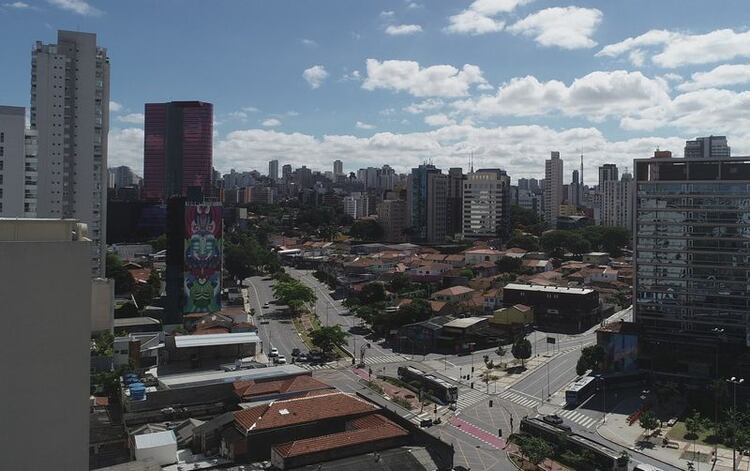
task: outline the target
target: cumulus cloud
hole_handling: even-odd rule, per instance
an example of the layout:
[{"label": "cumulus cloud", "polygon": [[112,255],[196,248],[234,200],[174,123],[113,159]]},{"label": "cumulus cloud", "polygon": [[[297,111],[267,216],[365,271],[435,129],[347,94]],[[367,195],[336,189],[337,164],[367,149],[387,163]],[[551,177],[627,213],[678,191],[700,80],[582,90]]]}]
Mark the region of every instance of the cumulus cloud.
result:
[{"label": "cumulus cloud", "polygon": [[144,131],[140,128],[130,128],[120,129],[114,128],[109,130],[108,139],[108,165],[112,167],[122,165],[126,165],[142,176]]},{"label": "cumulus cloud", "polygon": [[308,47],[313,47],[313,48],[318,46],[318,43],[315,41],[311,39],[307,38],[304,38],[300,40],[301,44]]},{"label": "cumulus cloud", "polygon": [[356,128],[366,130],[371,130],[375,128],[375,126],[374,125],[359,121],[357,121],[355,125]]},{"label": "cumulus cloud", "polygon": [[697,72],[692,74],[691,80],[679,85],[678,89],[682,91],[692,91],[707,88],[714,88],[739,85],[750,83],[750,64],[723,64],[707,72]]},{"label": "cumulus cloud", "polygon": [[405,111],[412,114],[420,114],[426,111],[434,110],[443,107],[446,103],[441,99],[432,98],[419,102],[413,103],[403,109]]},{"label": "cumulus cloud", "polygon": [[118,121],[126,123],[135,124],[143,124],[145,120],[145,117],[143,113],[130,113],[125,115],[117,117]]},{"label": "cumulus cloud", "polygon": [[7,8],[20,9],[27,9],[31,8],[31,5],[21,1],[15,1],[17,2],[9,3],[3,3],[2,6]]},{"label": "cumulus cloud", "polygon": [[61,9],[75,13],[84,16],[96,16],[101,14],[101,11],[92,6],[84,0],[48,0],[48,3]]},{"label": "cumulus cloud", "polygon": [[703,34],[690,34],[665,30],[651,30],[639,36],[631,37],[617,43],[610,44],[601,49],[596,55],[600,57],[618,57],[627,54],[630,61],[636,66],[649,53],[651,63],[664,68],[675,68],[687,65],[695,65],[726,61],[744,57],[750,57],[750,32],[736,32],[731,29],[722,29]]},{"label": "cumulus cloud", "polygon": [[399,25],[390,25],[385,29],[385,33],[393,36],[410,35],[422,32],[422,28],[420,25],[412,24],[403,24]]},{"label": "cumulus cloud", "polygon": [[433,115],[429,115],[424,118],[424,122],[428,125],[438,127],[446,126],[455,124],[455,121],[444,114],[435,114]]},{"label": "cumulus cloud", "polygon": [[468,95],[471,85],[487,85],[486,81],[479,66],[466,64],[460,70],[450,65],[438,65],[422,68],[417,61],[389,60],[381,62],[375,59],[366,59],[367,76],[362,85],[365,90],[386,89],[397,91],[403,91],[418,97],[456,97]]},{"label": "cumulus cloud", "polygon": [[308,83],[312,89],[316,89],[320,87],[329,75],[324,66],[320,65],[315,65],[303,71],[303,77]]},{"label": "cumulus cloud", "polygon": [[503,30],[506,22],[501,19],[495,18],[498,14],[511,12],[518,7],[529,3],[534,0],[475,0],[468,8],[449,18],[449,24],[444,30],[449,33],[479,35],[495,32]]},{"label": "cumulus cloud", "polygon": [[268,118],[261,122],[262,126],[267,127],[276,127],[281,125],[282,124],[280,120],[276,118]]},{"label": "cumulus cloud", "polygon": [[556,7],[544,9],[530,15],[508,27],[509,32],[531,37],[540,45],[546,47],[559,47],[565,49],[593,48],[597,43],[591,37],[597,29],[602,19],[602,12],[598,9],[569,6],[570,7]]},{"label": "cumulus cloud", "polygon": [[670,100],[666,85],[663,81],[649,78],[638,72],[619,71],[597,71],[576,79],[569,86],[558,80],[542,82],[532,76],[513,79],[499,88],[495,95],[486,95],[478,98],[454,102],[453,106],[461,111],[482,116],[535,116],[559,113],[569,116],[582,116],[598,120],[613,116],[632,114],[654,106],[667,104]]},{"label": "cumulus cloud", "polygon": [[110,111],[113,112],[118,112],[122,110],[123,108],[123,106],[119,103],[115,101],[110,101],[109,106]]}]

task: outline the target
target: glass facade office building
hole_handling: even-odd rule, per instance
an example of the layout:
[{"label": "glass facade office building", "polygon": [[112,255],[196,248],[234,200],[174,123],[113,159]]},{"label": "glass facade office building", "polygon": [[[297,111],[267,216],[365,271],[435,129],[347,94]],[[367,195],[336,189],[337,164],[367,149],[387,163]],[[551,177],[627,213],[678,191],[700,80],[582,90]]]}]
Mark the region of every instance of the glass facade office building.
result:
[{"label": "glass facade office building", "polygon": [[641,366],[654,372],[689,378],[719,378],[728,370],[736,374],[748,366],[750,291],[750,158],[696,159],[676,159],[669,157],[635,160],[636,180],[634,243],[635,253],[634,314],[641,331],[640,353]]}]

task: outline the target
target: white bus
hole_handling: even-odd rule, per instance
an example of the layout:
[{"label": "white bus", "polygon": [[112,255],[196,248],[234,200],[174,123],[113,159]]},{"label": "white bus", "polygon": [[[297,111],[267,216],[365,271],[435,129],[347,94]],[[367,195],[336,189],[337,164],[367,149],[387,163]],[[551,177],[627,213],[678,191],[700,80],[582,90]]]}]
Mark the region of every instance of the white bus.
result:
[{"label": "white bus", "polygon": [[658,468],[654,466],[646,464],[637,464],[639,465],[635,466],[634,471],[664,471],[660,468]]}]

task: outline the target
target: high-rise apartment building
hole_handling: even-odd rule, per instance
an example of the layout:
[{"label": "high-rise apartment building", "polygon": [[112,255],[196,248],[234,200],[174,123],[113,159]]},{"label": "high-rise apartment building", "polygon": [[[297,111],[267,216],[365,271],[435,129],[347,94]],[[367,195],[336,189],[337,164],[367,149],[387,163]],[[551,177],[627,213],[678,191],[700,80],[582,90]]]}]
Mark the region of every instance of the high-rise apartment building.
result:
[{"label": "high-rise apartment building", "polygon": [[335,160],[333,163],[333,173],[334,177],[341,175],[343,175],[343,162],[340,160]]},{"label": "high-rise apartment building", "polygon": [[673,380],[678,376],[705,380],[737,375],[750,375],[750,319],[747,314],[750,309],[750,206],[750,158],[671,158],[664,152],[652,159],[635,159],[635,185],[634,268],[636,276],[634,286],[634,318],[641,331],[639,353],[641,366],[657,374],[663,373]]},{"label": "high-rise apartment building", "polygon": [[582,184],[579,176],[580,174],[578,170],[573,170],[572,175],[571,182],[568,186],[568,193],[567,198],[568,204],[573,206],[577,208],[582,206],[582,199],[583,189]]},{"label": "high-rise apartment building", "polygon": [[463,204],[464,182],[466,177],[463,173],[462,167],[450,168],[448,172],[448,185],[447,208],[447,233],[449,237],[453,237],[463,232]]},{"label": "high-rise apartment building", "polygon": [[412,234],[418,240],[430,242],[443,242],[447,234],[447,207],[448,177],[432,164],[423,164],[413,169],[408,178],[407,191],[407,196]]},{"label": "high-rise apartment building", "polygon": [[529,179],[525,178],[519,178],[518,181],[517,186],[519,190],[529,190]]},{"label": "high-rise apartment building", "polygon": [[278,160],[272,160],[270,161],[269,162],[269,170],[268,174],[269,178],[275,181],[278,180],[279,163]]},{"label": "high-rise apartment building", "polygon": [[463,236],[468,239],[483,238],[496,238],[507,239],[510,234],[510,178],[505,171],[498,169],[481,169],[475,172],[469,173],[463,184]]},{"label": "high-rise apartment building", "polygon": [[366,193],[355,192],[350,195],[344,197],[342,201],[344,213],[352,217],[352,219],[358,219],[369,216],[369,199]]},{"label": "high-rise apartment building", "polygon": [[212,141],[213,137],[213,104],[196,101],[176,101],[164,103],[147,103],[145,107],[143,196],[147,199],[164,201],[173,196],[186,196],[189,188],[200,189],[203,195],[213,195]]},{"label": "high-rise apartment building", "polygon": [[684,150],[684,158],[727,158],[731,156],[731,151],[727,141],[726,136],[710,136],[706,137],[699,137],[691,141],[687,141]]},{"label": "high-rise apartment building", "polygon": [[290,181],[292,177],[292,167],[290,164],[286,164],[282,166],[282,179],[286,182]]},{"label": "high-rise apartment building", "polygon": [[[6,372],[0,404],[0,417],[13,433],[4,433],[2,441],[2,469],[35,470],[49,469],[72,470],[88,469],[90,368],[91,363],[90,342],[92,311],[91,242],[84,237],[84,229],[72,219],[0,219],[0,258],[5,269],[0,270],[0,296],[3,316],[12,320],[12,325],[0,331],[0,343],[7,354],[0,356],[0,371]],[[54,437],[54,446],[44,446],[29,452],[29,437],[38,432],[39,423]],[[55,404],[48,407],[28,407],[50,400],[52,393]]]},{"label": "high-rise apartment building", "polygon": [[560,153],[553,151],[551,154],[551,158],[545,161],[544,199],[544,221],[550,226],[555,228],[559,214],[559,209],[563,196],[563,162],[560,157]]},{"label": "high-rise apartment building", "polygon": [[25,107],[0,106],[0,217],[35,217],[37,200],[37,143],[36,132],[26,128],[25,121]]},{"label": "high-rise apartment building", "polygon": [[599,187],[606,181],[617,181],[619,177],[619,172],[618,167],[614,164],[605,164],[599,167]]},{"label": "high-rise apartment building", "polygon": [[106,49],[97,46],[95,34],[60,30],[57,43],[50,44],[36,43],[32,51],[30,125],[38,137],[37,215],[46,218],[74,218],[88,225],[88,234],[92,241],[92,274],[104,277],[104,261],[106,250],[106,204],[108,176],[107,157],[107,140],[109,128],[110,66]]},{"label": "high-rise apartment building", "polygon": [[137,183],[137,178],[135,174],[130,167],[126,166],[119,166],[113,169],[114,178],[113,187],[116,188],[122,188],[132,186]]},{"label": "high-rise apartment building", "polygon": [[379,221],[384,230],[384,239],[389,242],[401,242],[405,240],[404,230],[408,224],[408,214],[406,201],[399,199],[386,199],[377,205],[377,212]]},{"label": "high-rise apartment building", "polygon": [[300,189],[311,188],[313,184],[313,177],[311,169],[310,169],[303,165],[302,167],[298,168],[294,171],[294,182]]},{"label": "high-rise apartment building", "polygon": [[632,177],[628,174],[624,174],[620,180],[606,180],[599,186],[597,199],[598,205],[595,209],[595,219],[597,224],[612,227],[623,227],[631,230],[633,226],[632,210],[633,184]]}]

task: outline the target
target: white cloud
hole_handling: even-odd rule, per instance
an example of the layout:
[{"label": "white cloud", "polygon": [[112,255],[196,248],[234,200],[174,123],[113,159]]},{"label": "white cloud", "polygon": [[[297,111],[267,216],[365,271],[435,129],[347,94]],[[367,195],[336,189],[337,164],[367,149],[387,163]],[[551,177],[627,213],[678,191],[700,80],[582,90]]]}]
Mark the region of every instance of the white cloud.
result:
[{"label": "white cloud", "polygon": [[420,114],[426,111],[434,110],[443,107],[446,103],[441,99],[430,98],[421,102],[413,103],[403,109],[405,111],[412,114]]},{"label": "white cloud", "polygon": [[651,30],[637,37],[630,37],[620,42],[608,45],[601,49],[596,55],[600,57],[618,57],[628,53],[630,59],[634,64],[648,52],[652,63],[658,66],[666,68],[675,68],[687,65],[705,64],[731,60],[743,57],[750,57],[750,32],[736,32],[731,29],[722,29],[703,34],[690,34],[665,30]]},{"label": "white cloud", "polygon": [[455,15],[449,17],[449,24],[444,31],[451,33],[476,35],[497,32],[503,30],[505,26],[505,21],[495,18],[498,14],[511,12],[518,7],[529,3],[534,0],[475,0],[468,8]]},{"label": "white cloud", "polygon": [[692,91],[705,88],[714,88],[746,84],[750,83],[750,64],[723,64],[707,72],[697,72],[692,74],[691,81],[686,82],[678,86],[678,89],[682,91]]},{"label": "white cloud", "polygon": [[122,110],[123,108],[122,104],[119,103],[115,101],[110,101],[109,106],[110,112],[118,112]]},{"label": "white cloud", "polygon": [[385,33],[389,35],[395,36],[406,35],[410,35],[422,32],[422,28],[420,25],[412,24],[403,24],[399,25],[390,25],[386,28]]},{"label": "white cloud", "polygon": [[261,111],[256,107],[252,106],[242,107],[242,111],[249,113],[255,113]]},{"label": "white cloud", "polygon": [[92,6],[84,0],[47,0],[50,4],[59,8],[84,16],[96,16],[101,14],[101,11]]},{"label": "white cloud", "polygon": [[142,176],[144,132],[142,128],[133,128],[119,129],[115,128],[109,130],[108,141],[108,165],[112,166],[126,165]]},{"label": "white cloud", "polygon": [[261,124],[265,127],[276,127],[281,125],[282,124],[280,120],[276,118],[269,118],[264,120]]},{"label": "white cloud", "polygon": [[226,115],[230,119],[236,120],[245,121],[247,120],[248,116],[247,112],[243,111],[234,111],[236,112],[231,112]]},{"label": "white cloud", "polygon": [[624,115],[634,114],[652,107],[668,104],[670,100],[666,85],[663,80],[651,79],[638,72],[619,71],[596,71],[575,80],[569,86],[562,82],[555,80],[540,82],[536,77],[530,76],[513,79],[499,88],[495,95],[455,102],[453,106],[461,111],[482,116],[535,116],[560,113],[569,116],[581,116],[596,120]]},{"label": "white cloud", "polygon": [[486,80],[483,78],[481,69],[475,65],[466,65],[460,70],[450,65],[438,65],[422,68],[416,61],[388,60],[381,62],[375,59],[367,59],[367,76],[362,85],[365,90],[386,89],[397,91],[404,91],[418,97],[436,96],[447,97],[468,96],[471,85],[486,84]]},{"label": "white cloud", "polygon": [[407,9],[415,9],[422,8],[423,5],[420,4],[415,2],[408,2],[407,5]]},{"label": "white cloud", "polygon": [[375,126],[374,125],[366,123],[359,121],[357,121],[355,125],[357,129],[370,130],[375,128]]},{"label": "white cloud", "polygon": [[303,45],[309,47],[313,47],[313,48],[318,46],[318,43],[315,41],[311,39],[307,38],[304,38],[299,41],[303,44]]},{"label": "white cloud", "polygon": [[435,114],[433,115],[429,115],[424,118],[424,122],[429,126],[440,127],[444,126],[453,125],[457,122],[444,114]]},{"label": "white cloud", "polygon": [[380,11],[380,17],[383,18],[392,18],[395,16],[395,12],[391,10]]},{"label": "white cloud", "polygon": [[121,122],[133,124],[143,124],[145,120],[145,117],[143,113],[131,113],[116,118]]},{"label": "white cloud", "polygon": [[568,7],[556,7],[544,9],[532,14],[508,27],[508,31],[513,33],[531,37],[540,45],[546,47],[558,47],[566,49],[592,48],[597,44],[591,37],[595,32],[601,22],[603,14],[600,10],[570,6]]},{"label": "white cloud", "polygon": [[329,75],[324,66],[320,65],[315,65],[303,71],[303,77],[313,89],[318,89]]},{"label": "white cloud", "polygon": [[360,81],[361,79],[361,73],[357,70],[355,70],[350,73],[344,73],[344,74],[341,79],[343,81]]},{"label": "white cloud", "polygon": [[17,2],[9,3],[5,3],[1,5],[4,7],[16,9],[28,9],[32,7],[28,4],[24,2],[20,1],[15,1]]}]

